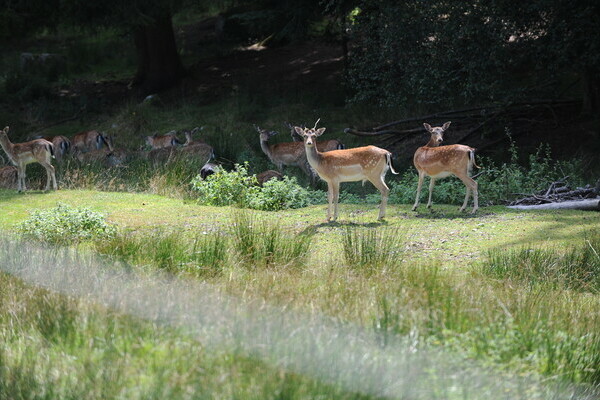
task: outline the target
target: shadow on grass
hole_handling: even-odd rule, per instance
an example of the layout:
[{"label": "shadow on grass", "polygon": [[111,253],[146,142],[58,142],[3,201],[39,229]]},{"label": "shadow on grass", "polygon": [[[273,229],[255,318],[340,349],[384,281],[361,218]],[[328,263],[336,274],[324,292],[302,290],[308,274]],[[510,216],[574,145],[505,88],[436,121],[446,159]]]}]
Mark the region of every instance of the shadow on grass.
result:
[{"label": "shadow on grass", "polygon": [[424,212],[417,210],[414,214],[414,218],[429,219],[450,219],[448,220],[461,219],[467,220],[474,219],[495,215],[497,213],[491,212],[486,212],[479,210],[474,214],[469,211],[463,212],[457,211],[459,210],[450,212],[446,210],[439,210],[431,209]]},{"label": "shadow on grass", "polygon": [[31,196],[31,195],[35,196],[48,194],[54,191],[32,190],[28,190],[25,192],[19,192],[15,189],[0,189],[0,202],[5,201],[9,201],[15,199],[21,199],[28,195]]},{"label": "shadow on grass", "polygon": [[307,228],[300,232],[300,234],[308,234],[312,235],[318,232],[320,228],[333,228],[352,227],[359,228],[357,227],[368,228],[374,228],[388,225],[388,222],[384,220],[380,220],[378,221],[366,222],[346,221],[324,222],[308,226]]}]

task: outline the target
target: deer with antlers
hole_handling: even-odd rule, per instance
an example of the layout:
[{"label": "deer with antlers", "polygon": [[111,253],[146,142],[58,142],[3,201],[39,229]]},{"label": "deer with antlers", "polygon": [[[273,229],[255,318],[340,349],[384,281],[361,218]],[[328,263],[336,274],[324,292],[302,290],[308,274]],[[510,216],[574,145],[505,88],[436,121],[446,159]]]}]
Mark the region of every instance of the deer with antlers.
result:
[{"label": "deer with antlers", "polygon": [[378,220],[384,219],[389,192],[389,189],[385,182],[385,176],[389,168],[393,174],[399,174],[392,168],[391,157],[391,152],[371,145],[357,148],[322,152],[318,150],[316,138],[323,134],[326,128],[315,129],[319,121],[318,119],[313,128],[307,128],[295,127],[296,132],[303,137],[307,159],[311,166],[328,185],[328,202],[327,221],[335,221],[338,216],[339,187],[341,182],[364,181],[368,180],[380,191],[382,198],[379,210]]},{"label": "deer with antlers", "polygon": [[451,121],[445,123],[440,127],[432,127],[427,123],[422,124],[431,135],[429,142],[424,146],[418,148],[414,155],[413,161],[419,175],[416,198],[412,211],[417,209],[420,199],[420,194],[425,175],[430,177],[429,195],[427,208],[430,208],[432,204],[432,193],[436,179],[440,179],[452,175],[456,176],[466,185],[466,195],[460,211],[464,211],[467,206],[470,195],[472,192],[474,203],[472,213],[476,212],[478,208],[478,184],[469,176],[473,166],[480,168],[476,165],[474,157],[475,149],[469,146],[457,144],[444,146],[439,146],[443,141],[443,134],[450,127]]},{"label": "deer with antlers", "polygon": [[26,190],[25,180],[26,165],[37,162],[45,168],[47,175],[46,192],[50,189],[51,183],[54,190],[57,190],[57,186],[55,174],[55,170],[50,161],[54,156],[54,147],[52,143],[44,139],[37,139],[23,143],[19,143],[15,144],[11,143],[8,137],[9,128],[7,125],[0,133],[0,144],[10,160],[17,168],[17,190],[21,192]]}]

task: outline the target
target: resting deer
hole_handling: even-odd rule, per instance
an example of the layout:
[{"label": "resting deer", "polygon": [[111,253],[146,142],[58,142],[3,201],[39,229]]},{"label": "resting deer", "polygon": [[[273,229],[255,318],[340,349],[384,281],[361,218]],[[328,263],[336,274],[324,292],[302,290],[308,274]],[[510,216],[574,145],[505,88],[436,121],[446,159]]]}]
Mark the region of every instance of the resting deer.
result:
[{"label": "resting deer", "polygon": [[180,140],[176,136],[177,132],[173,130],[169,132],[164,135],[155,134],[151,136],[145,136],[144,139],[146,143],[150,146],[152,150],[163,148],[174,147],[181,144]]},{"label": "resting deer", "polygon": [[17,183],[18,171],[15,166],[5,166],[0,168],[0,188],[9,189],[17,189]]},{"label": "resting deer", "polygon": [[54,147],[52,143],[44,139],[37,139],[23,143],[14,144],[9,141],[8,134],[9,128],[7,125],[0,133],[0,144],[10,160],[17,168],[17,190],[21,192],[26,190],[25,180],[26,174],[26,165],[37,162],[43,166],[47,173],[47,181],[45,190],[49,191],[51,183],[54,190],[57,190],[57,186],[55,174],[55,170],[50,161],[54,156]]},{"label": "resting deer", "polygon": [[391,152],[374,146],[368,146],[350,149],[319,152],[317,145],[316,138],[324,133],[326,128],[315,129],[318,121],[313,128],[307,128],[295,127],[296,132],[304,138],[304,144],[308,161],[311,166],[328,185],[328,203],[327,221],[336,220],[338,215],[339,188],[341,182],[364,181],[368,180],[380,191],[382,199],[379,209],[379,220],[384,219],[389,191],[384,179],[389,168],[393,174],[398,174],[393,168],[391,162]]},{"label": "resting deer", "polygon": [[283,180],[283,175],[277,171],[273,170],[266,170],[256,175],[256,180],[258,184],[258,185],[262,187],[267,181],[274,179],[279,180]]},{"label": "resting deer", "polygon": [[471,191],[473,195],[474,205],[472,213],[476,212],[478,208],[478,187],[477,182],[470,177],[470,172],[473,166],[480,168],[476,165],[474,157],[475,149],[469,146],[457,144],[438,147],[443,141],[443,134],[449,127],[452,122],[446,122],[440,127],[432,127],[426,123],[423,124],[425,128],[431,135],[429,142],[424,146],[418,148],[414,155],[413,161],[419,175],[416,199],[412,211],[416,210],[419,204],[421,189],[425,176],[430,176],[429,196],[427,207],[430,208],[432,204],[432,192],[436,179],[440,179],[452,175],[456,176],[466,185],[466,194],[465,199],[460,211],[464,211],[467,206],[468,201]]},{"label": "resting deer", "polygon": [[278,132],[265,130],[255,125],[255,128],[259,134],[261,149],[276,166],[279,172],[283,172],[283,166],[294,166],[299,167],[314,183],[315,177],[315,173],[311,169],[306,157],[303,143],[299,142],[287,142],[268,145],[269,138],[279,133]]},{"label": "resting deer", "polygon": [[200,144],[205,144],[205,142],[201,140],[193,140],[192,136],[197,133],[203,130],[205,128],[203,127],[197,127],[189,131],[184,131],[184,133],[186,140],[183,144],[183,146],[188,146]]},{"label": "resting deer", "polygon": [[102,149],[105,145],[111,152],[113,150],[111,138],[96,130],[91,130],[78,133],[73,138],[71,142],[74,154],[80,153],[84,153],[89,151]]}]

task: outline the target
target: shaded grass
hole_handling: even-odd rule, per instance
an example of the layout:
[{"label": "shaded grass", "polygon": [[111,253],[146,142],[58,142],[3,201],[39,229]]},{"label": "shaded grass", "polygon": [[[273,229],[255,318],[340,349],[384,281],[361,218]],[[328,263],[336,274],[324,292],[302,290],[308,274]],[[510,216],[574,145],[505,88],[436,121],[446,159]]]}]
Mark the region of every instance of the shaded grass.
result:
[{"label": "shaded grass", "polygon": [[588,234],[582,242],[570,246],[567,250],[552,248],[547,249],[533,248],[524,248],[513,250],[489,250],[486,257],[481,264],[483,273],[498,279],[521,281],[532,285],[541,284],[550,284],[561,288],[588,291],[598,294],[600,290],[600,233],[596,231]]},{"label": "shaded grass", "polygon": [[359,228],[347,226],[344,231],[342,238],[343,255],[345,263],[351,268],[360,272],[371,273],[401,263],[405,245],[405,233],[400,233],[399,229],[377,229]]}]

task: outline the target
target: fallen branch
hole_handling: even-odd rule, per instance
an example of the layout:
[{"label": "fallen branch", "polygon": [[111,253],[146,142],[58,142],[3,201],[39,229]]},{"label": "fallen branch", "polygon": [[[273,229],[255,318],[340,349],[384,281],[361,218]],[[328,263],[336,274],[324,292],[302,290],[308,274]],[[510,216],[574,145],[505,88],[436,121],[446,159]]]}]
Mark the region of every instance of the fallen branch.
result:
[{"label": "fallen branch", "polygon": [[596,211],[600,211],[600,199],[594,199],[590,200],[580,200],[559,202],[555,203],[551,203],[532,205],[518,205],[508,206],[508,208],[520,210],[557,210],[564,209],[573,210]]}]

